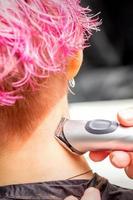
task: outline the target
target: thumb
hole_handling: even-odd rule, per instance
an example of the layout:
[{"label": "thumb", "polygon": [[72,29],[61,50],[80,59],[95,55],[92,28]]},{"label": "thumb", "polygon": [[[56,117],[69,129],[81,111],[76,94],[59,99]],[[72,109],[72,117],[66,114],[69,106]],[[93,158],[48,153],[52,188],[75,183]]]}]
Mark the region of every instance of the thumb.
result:
[{"label": "thumb", "polygon": [[78,200],[76,197],[72,196],[68,196],[68,197],[63,200]]},{"label": "thumb", "polygon": [[87,189],[84,194],[82,198],[80,199],[83,200],[101,200],[100,193],[98,189],[92,187],[88,189]]},{"label": "thumb", "polygon": [[133,126],[133,108],[127,108],[129,109],[125,109],[118,112],[117,117],[117,118],[121,125],[128,127]]}]

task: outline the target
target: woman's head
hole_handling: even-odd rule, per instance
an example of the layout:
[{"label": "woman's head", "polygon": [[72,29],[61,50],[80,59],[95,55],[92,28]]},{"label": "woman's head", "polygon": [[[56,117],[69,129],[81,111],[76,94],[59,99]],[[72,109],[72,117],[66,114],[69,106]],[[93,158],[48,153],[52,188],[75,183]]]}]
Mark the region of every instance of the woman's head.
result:
[{"label": "woman's head", "polygon": [[[17,113],[21,113],[21,117],[27,120],[26,116],[30,115],[28,109],[32,106],[31,103],[35,104],[37,109],[39,110],[39,96],[43,96],[43,104],[50,108],[63,94],[67,89],[67,74],[66,76],[68,62],[69,58],[76,60],[75,54],[81,50],[82,50],[87,46],[88,40],[91,35],[93,29],[96,29],[97,23],[95,19],[93,19],[88,8],[81,8],[79,0],[26,0],[28,1],[20,0],[0,0],[0,113],[5,121],[9,123],[12,117],[17,120]],[[58,92],[62,94],[55,95],[55,90],[57,94],[58,85],[60,85],[59,89],[65,88]],[[41,95],[40,91],[44,91],[45,95]],[[34,112],[34,107],[32,109]]]},{"label": "woman's head", "polygon": [[79,0],[28,0],[27,2],[23,0],[7,0],[3,1],[1,0],[0,3],[0,74],[0,105],[10,105],[15,104],[16,100],[22,98],[22,92],[30,87],[33,89],[37,88],[38,80],[44,79],[52,72],[64,72],[67,62],[67,58],[73,56],[78,51],[85,47],[85,42],[91,34],[92,29],[96,28],[95,20],[93,20],[88,16],[89,9],[82,8],[79,4]]}]

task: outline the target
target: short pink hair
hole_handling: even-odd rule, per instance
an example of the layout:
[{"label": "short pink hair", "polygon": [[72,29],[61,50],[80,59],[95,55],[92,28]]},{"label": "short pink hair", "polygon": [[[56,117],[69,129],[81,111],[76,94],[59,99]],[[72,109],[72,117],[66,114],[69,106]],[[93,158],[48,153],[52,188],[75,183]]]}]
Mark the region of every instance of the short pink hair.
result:
[{"label": "short pink hair", "polygon": [[88,40],[92,34],[92,30],[98,30],[97,26],[99,23],[96,18],[92,17],[90,14],[90,9],[81,7],[79,0],[30,0],[26,1],[22,0],[0,0],[0,105],[13,105],[17,99],[23,98],[22,92],[28,88],[36,89],[38,84],[37,80],[46,78],[51,72],[63,72],[66,66],[67,58],[73,56],[78,51],[88,46]]}]

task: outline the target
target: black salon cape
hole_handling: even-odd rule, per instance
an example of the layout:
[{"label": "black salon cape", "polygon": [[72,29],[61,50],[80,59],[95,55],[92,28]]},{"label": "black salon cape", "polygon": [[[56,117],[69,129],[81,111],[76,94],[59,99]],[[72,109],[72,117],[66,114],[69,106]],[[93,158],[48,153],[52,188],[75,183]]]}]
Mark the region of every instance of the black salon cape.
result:
[{"label": "black salon cape", "polygon": [[[94,177],[90,180],[69,180],[57,181],[53,181],[38,183],[27,184],[13,185],[0,187],[0,200],[52,200],[64,200],[67,196],[72,195],[73,195],[79,199],[81,199],[82,196],[85,190],[90,187],[94,187],[99,189],[101,193],[102,200],[133,200],[133,190],[129,190],[124,188],[119,187],[115,185],[110,184],[106,179],[94,173]],[[88,196],[88,200],[90,200],[89,198]]]}]

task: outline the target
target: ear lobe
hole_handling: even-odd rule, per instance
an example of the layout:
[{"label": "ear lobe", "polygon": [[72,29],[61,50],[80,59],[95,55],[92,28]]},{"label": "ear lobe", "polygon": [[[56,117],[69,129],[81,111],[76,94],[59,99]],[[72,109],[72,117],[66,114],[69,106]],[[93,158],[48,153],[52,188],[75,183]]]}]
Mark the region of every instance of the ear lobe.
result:
[{"label": "ear lobe", "polygon": [[68,60],[67,71],[66,69],[67,75],[68,80],[70,80],[75,77],[78,73],[80,69],[83,59],[83,51],[82,50],[78,52],[74,55],[76,56],[74,56]]}]

